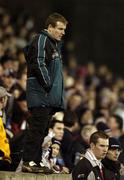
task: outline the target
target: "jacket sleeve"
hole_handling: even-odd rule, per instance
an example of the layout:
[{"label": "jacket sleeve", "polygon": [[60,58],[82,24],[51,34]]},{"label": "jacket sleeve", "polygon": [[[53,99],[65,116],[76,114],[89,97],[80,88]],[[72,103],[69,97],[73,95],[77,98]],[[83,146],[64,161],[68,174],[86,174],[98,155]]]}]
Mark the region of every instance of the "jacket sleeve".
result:
[{"label": "jacket sleeve", "polygon": [[91,171],[92,172],[91,168],[92,170],[91,166],[92,167],[88,161],[89,160],[87,160],[84,158],[80,160],[74,168],[72,172],[72,180],[89,180],[89,176],[90,177],[93,177],[93,178],[90,179],[95,180],[94,178],[94,175],[92,176],[92,175]]},{"label": "jacket sleeve", "polygon": [[40,85],[44,88],[46,92],[49,92],[51,88],[51,82],[49,74],[45,60],[46,56],[46,51],[45,47],[46,45],[46,41],[47,37],[43,35],[40,35],[33,43],[31,50],[29,50],[31,57],[30,56],[31,61],[29,62],[30,64],[31,70],[33,74],[36,78]]}]

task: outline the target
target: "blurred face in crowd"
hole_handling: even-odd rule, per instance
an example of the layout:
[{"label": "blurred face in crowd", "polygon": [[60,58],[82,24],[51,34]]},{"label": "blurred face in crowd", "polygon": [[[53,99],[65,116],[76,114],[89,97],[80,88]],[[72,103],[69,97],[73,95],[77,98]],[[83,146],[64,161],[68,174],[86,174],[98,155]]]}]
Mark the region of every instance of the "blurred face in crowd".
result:
[{"label": "blurred face in crowd", "polygon": [[81,136],[85,141],[86,142],[89,144],[90,137],[93,133],[97,131],[96,127],[92,125],[86,125],[82,128],[81,132]]},{"label": "blurred face in crowd", "polygon": [[82,114],[81,119],[81,124],[92,124],[93,122],[93,118],[92,111],[88,109],[87,111],[86,109],[86,112]]},{"label": "blurred face in crowd", "polygon": [[55,123],[54,127],[52,128],[54,129],[52,129],[55,134],[55,139],[60,140],[62,140],[64,132],[64,124],[62,123],[57,123],[59,122]]},{"label": "blurred face in crowd", "polygon": [[108,139],[98,138],[98,140],[96,144],[92,143],[90,144],[92,152],[93,152],[95,156],[98,160],[102,160],[104,157],[105,159],[105,157],[107,153],[109,144],[109,140]]},{"label": "blurred face in crowd", "polygon": [[18,81],[18,82],[23,89],[26,90],[26,86],[27,74],[25,72],[24,75],[23,73],[21,77]]},{"label": "blurred face in crowd", "polygon": [[28,111],[27,104],[26,100],[20,100],[22,101],[18,101],[18,104],[22,111],[27,112]]},{"label": "blurred face in crowd", "polygon": [[5,108],[7,103],[8,97],[6,96],[2,97],[0,99],[0,109],[1,109]]},{"label": "blurred face in crowd", "polygon": [[12,63],[13,68],[14,72],[17,72],[19,69],[19,61],[18,60],[14,60]]},{"label": "blurred face in crowd", "polygon": [[2,77],[4,85],[8,90],[12,87],[15,82],[15,78],[14,78],[11,76],[3,76],[3,79]]},{"label": "blurred face in crowd", "polygon": [[[107,108],[101,108],[100,111],[104,116],[107,120],[109,117],[109,109]],[[106,122],[106,121],[105,120],[105,122]]]},{"label": "blurred face in crowd", "polygon": [[51,148],[52,146],[52,157],[57,157],[58,153],[59,155],[60,146],[57,144],[52,144]]},{"label": "blurred face in crowd", "polygon": [[3,56],[5,52],[4,47],[2,43],[0,43],[0,57],[2,57]]},{"label": "blurred face in crowd", "polygon": [[110,127],[111,130],[115,130],[118,129],[118,124],[115,118],[114,117],[110,117],[108,120],[108,122],[107,122],[109,127]]},{"label": "blurred face in crowd", "polygon": [[48,26],[48,33],[55,39],[59,41],[60,41],[65,33],[66,26],[67,25],[62,22],[58,21],[56,22],[56,26],[54,27],[51,25]]},{"label": "blurred face in crowd", "polygon": [[88,62],[87,68],[88,74],[92,75],[95,74],[95,66],[91,61],[89,64]]},{"label": "blurred face in crowd", "polygon": [[70,96],[68,103],[69,108],[73,111],[74,110],[80,105],[82,101],[82,97],[79,95],[74,95]]},{"label": "blurred face in crowd", "polygon": [[13,69],[12,65],[12,61],[13,60],[9,59],[7,61],[3,63],[3,67],[5,70],[8,69]]},{"label": "blurred face in crowd", "polygon": [[18,58],[20,64],[24,64],[25,63],[25,59],[24,54],[25,53],[21,52],[19,53],[17,58]]},{"label": "blurred face in crowd", "polygon": [[117,149],[109,149],[106,156],[107,156],[107,158],[113,161],[117,161],[119,156],[121,152],[121,150]]},{"label": "blurred face in crowd", "polygon": [[3,68],[1,64],[0,67],[0,78],[3,74]]}]

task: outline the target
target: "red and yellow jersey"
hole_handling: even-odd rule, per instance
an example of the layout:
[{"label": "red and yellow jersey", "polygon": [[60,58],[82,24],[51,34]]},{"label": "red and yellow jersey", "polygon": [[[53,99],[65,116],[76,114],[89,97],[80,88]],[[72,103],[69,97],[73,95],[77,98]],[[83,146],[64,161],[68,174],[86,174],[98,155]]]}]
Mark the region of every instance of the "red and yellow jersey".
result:
[{"label": "red and yellow jersey", "polygon": [[10,160],[10,149],[9,142],[6,136],[6,132],[4,128],[3,122],[1,116],[0,118],[0,149],[4,154],[4,155],[3,159],[8,160]]}]

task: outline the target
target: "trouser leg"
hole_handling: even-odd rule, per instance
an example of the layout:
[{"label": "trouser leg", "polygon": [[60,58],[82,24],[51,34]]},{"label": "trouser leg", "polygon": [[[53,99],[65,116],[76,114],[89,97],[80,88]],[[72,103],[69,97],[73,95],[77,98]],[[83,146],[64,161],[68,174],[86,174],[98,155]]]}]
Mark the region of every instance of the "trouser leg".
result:
[{"label": "trouser leg", "polygon": [[33,162],[39,163],[41,159],[42,151],[42,145],[44,138],[47,134],[48,133],[48,129],[49,123],[51,119],[50,109],[48,108],[33,108],[31,111],[31,117],[29,121],[29,128],[27,132],[27,136],[25,140],[25,145],[23,158],[24,162],[35,161]]}]

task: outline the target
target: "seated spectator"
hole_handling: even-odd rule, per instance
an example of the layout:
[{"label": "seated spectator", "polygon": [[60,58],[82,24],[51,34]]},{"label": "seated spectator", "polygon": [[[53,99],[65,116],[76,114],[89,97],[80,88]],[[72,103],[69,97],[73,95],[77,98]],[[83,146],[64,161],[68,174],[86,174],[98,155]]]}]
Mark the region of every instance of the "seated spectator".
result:
[{"label": "seated spectator", "polygon": [[51,151],[49,157],[50,166],[51,168],[54,172],[55,173],[69,173],[69,169],[65,167],[60,165],[58,161],[59,156],[61,147],[61,142],[53,138],[52,141],[51,148],[50,146]]},{"label": "seated spectator", "polygon": [[12,130],[15,135],[22,131],[22,130],[26,129],[27,125],[27,120],[29,116],[29,113],[27,108],[26,97],[26,92],[24,91],[15,101],[14,103],[13,110],[11,118],[11,122]]},{"label": "seated spectator", "polygon": [[112,136],[118,138],[123,134],[123,118],[122,120],[121,116],[117,115],[111,115],[108,120],[107,123],[108,121],[108,125],[112,132]]},{"label": "seated spectator", "polygon": [[120,180],[120,167],[121,169],[120,162],[118,160],[119,154],[120,156],[121,148],[120,144],[118,140],[112,137],[110,138],[109,139],[109,148],[106,156],[105,159],[102,160],[102,162],[104,166],[106,169],[106,171],[105,171],[108,175],[109,177],[110,175],[110,180]]},{"label": "seated spectator", "polygon": [[[63,121],[60,121],[54,118],[53,119],[50,124],[49,128],[49,132],[52,131],[53,131],[54,135],[55,133],[54,139],[56,139],[56,140],[61,142],[63,138],[64,132],[64,125]],[[61,167],[65,167],[65,162],[64,162],[61,150],[60,151],[58,157],[58,162]]]},{"label": "seated spectator", "polygon": [[[3,124],[2,117],[0,117],[0,170],[6,171],[10,170],[11,166],[10,150],[9,142],[7,138],[5,129]],[[11,96],[10,95],[6,90],[6,89],[0,86],[0,111],[4,111],[3,110],[6,106],[7,100],[7,96]]]},{"label": "seated spectator", "polygon": [[85,125],[89,124],[89,125],[93,124],[93,114],[92,110],[88,109],[90,108],[83,107],[85,108],[81,108],[79,112],[79,116],[80,114],[79,118],[79,122],[81,127],[83,127]]},{"label": "seated spectator", "polygon": [[54,135],[55,134],[54,138],[60,141],[62,140],[64,133],[64,123],[62,121],[56,120],[54,117],[49,126],[49,131],[53,131]]},{"label": "seated spectator", "polygon": [[42,155],[40,164],[41,166],[45,166],[49,168],[50,170],[51,166],[49,161],[50,151],[50,147],[52,143],[52,138],[56,135],[52,132],[54,131],[50,131],[46,137],[44,139],[42,146]]},{"label": "seated spectator", "polygon": [[108,125],[110,128],[112,133],[112,137],[114,137],[118,139],[121,144],[121,147],[122,145],[123,150],[120,155],[119,158],[120,162],[124,164],[124,137],[123,124],[123,120],[121,116],[117,115],[111,115],[109,119],[108,120]]},{"label": "seated spectator", "polygon": [[5,130],[3,125],[2,118],[0,118],[0,170],[6,171],[10,170],[11,165],[10,150],[8,139],[7,139]]},{"label": "seated spectator", "polygon": [[76,152],[79,152],[79,150],[77,150],[76,143],[77,145],[77,140],[76,142],[73,134],[73,133],[78,130],[79,130],[79,126],[77,117],[75,113],[70,111],[66,111],[64,115],[63,122],[65,127],[64,132],[64,134],[61,144],[62,155],[66,166],[68,167],[70,171],[73,169],[74,165],[75,158]]},{"label": "seated spectator", "polygon": [[92,125],[85,125],[85,126],[81,128],[79,137],[77,138],[79,139],[77,139],[81,147],[82,151],[82,153],[85,153],[88,148],[89,148],[90,142],[90,137],[93,133],[97,131],[97,130],[96,126]]}]

